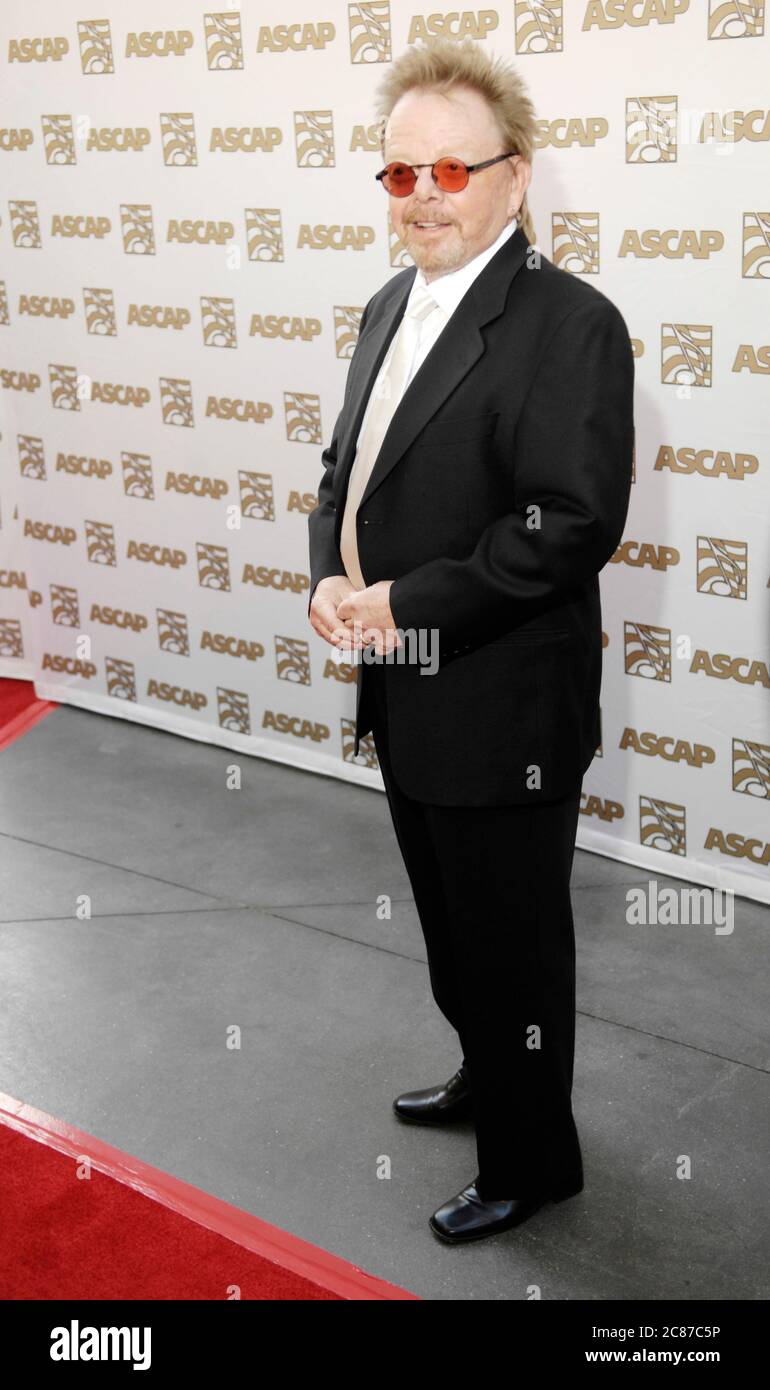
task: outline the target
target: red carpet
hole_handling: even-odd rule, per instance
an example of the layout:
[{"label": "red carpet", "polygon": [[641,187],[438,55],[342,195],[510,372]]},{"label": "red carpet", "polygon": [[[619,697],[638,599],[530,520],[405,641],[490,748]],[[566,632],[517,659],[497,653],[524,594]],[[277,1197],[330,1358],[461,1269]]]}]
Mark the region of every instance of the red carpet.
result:
[{"label": "red carpet", "polygon": [[[351,1264],[254,1217],[7,1096],[0,1095],[0,1298],[7,1300],[98,1299],[201,1300],[411,1300],[417,1296],[370,1275]],[[91,1178],[81,1177],[89,1158]]]},{"label": "red carpet", "polygon": [[40,720],[59,707],[57,703],[39,699],[35,692],[33,681],[0,678],[0,750],[19,737]]}]

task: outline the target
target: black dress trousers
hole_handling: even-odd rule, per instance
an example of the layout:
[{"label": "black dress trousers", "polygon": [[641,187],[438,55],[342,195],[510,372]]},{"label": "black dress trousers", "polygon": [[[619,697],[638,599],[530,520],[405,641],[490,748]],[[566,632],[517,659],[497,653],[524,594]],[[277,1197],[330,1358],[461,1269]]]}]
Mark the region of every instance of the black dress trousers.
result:
[{"label": "black dress trousers", "polygon": [[451,807],[422,803],[404,796],[394,781],[388,750],[385,674],[380,660],[362,663],[359,679],[367,681],[374,740],[394,828],[411,886],[426,945],[432,991],[436,1004],[458,1033],[470,1082],[477,1147],[479,1188],[482,1199],[505,1199],[583,1185],[582,1156],[571,1104],[575,1031],[575,938],[569,886],[579,811],[580,783],[565,797],[529,806]]}]

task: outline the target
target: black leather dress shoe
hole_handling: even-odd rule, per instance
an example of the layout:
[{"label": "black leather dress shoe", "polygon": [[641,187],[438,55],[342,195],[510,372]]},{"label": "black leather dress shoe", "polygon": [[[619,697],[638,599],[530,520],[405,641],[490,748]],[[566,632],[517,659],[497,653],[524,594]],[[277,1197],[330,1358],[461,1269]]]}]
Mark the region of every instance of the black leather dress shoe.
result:
[{"label": "black leather dress shoe", "polygon": [[472,1117],[471,1095],[469,1082],[463,1066],[445,1085],[428,1089],[402,1094],[392,1103],[395,1112],[401,1120],[411,1123],[440,1125]]},{"label": "black leather dress shoe", "polygon": [[480,1196],[477,1185],[478,1174],[476,1179],[436,1211],[429,1219],[429,1225],[436,1236],[449,1243],[458,1243],[478,1239],[510,1229],[520,1224],[550,1200],[557,1202],[577,1194],[583,1187],[582,1177],[562,1186],[556,1192],[546,1191],[519,1198],[486,1200]]}]

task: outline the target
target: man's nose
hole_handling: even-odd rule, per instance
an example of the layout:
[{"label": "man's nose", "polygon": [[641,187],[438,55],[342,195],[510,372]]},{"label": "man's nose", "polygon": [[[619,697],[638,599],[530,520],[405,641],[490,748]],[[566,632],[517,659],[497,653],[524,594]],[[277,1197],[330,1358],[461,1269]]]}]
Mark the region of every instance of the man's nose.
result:
[{"label": "man's nose", "polygon": [[439,191],[432,174],[432,166],[427,166],[416,170],[416,182],[414,192],[422,197],[437,195]]}]

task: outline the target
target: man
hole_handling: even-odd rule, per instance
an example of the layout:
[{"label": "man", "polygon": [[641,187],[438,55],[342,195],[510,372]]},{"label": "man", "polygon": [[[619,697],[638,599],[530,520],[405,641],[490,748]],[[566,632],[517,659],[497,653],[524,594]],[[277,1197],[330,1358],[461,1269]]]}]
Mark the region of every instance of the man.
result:
[{"label": "man", "polygon": [[[361,649],[355,748],[371,728],[397,836],[424,934],[434,999],[461,1039],[464,1063],[447,1084],[398,1096],[393,1107],[403,1121],[438,1125],[473,1115],[479,1171],[473,1181],[435,1211],[429,1222],[436,1236],[451,1242],[478,1239],[517,1225],[549,1200],[561,1200],[583,1189],[582,1155],[571,1106],[575,1020],[575,940],[569,889],[582,779],[600,740],[601,618],[598,575],[621,541],[630,493],[633,441],[633,356],[627,328],[619,310],[589,281],[563,272],[537,251],[526,201],[535,139],[534,113],[516,74],[478,47],[440,40],[397,59],[380,90],[385,168],[378,176],[389,198],[391,222],[416,265],[392,277],[365,306],[339,417],[324,457],[317,509],[310,515],[311,626],[340,650]],[[437,638],[438,669],[415,657],[414,635]]]}]

